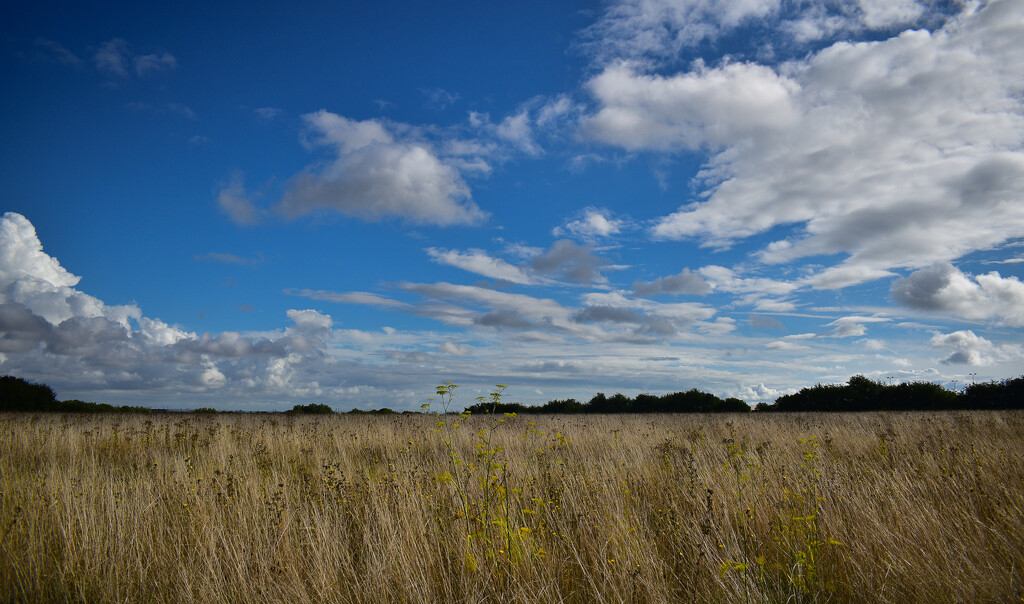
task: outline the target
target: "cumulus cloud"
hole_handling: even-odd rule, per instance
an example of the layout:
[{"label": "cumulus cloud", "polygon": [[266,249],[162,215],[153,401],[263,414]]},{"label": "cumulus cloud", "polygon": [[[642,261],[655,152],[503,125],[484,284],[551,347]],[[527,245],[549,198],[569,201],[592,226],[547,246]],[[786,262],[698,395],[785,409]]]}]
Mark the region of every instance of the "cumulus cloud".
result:
[{"label": "cumulus cloud", "polygon": [[1024,358],[1024,347],[1012,344],[996,345],[987,339],[977,335],[971,330],[961,330],[946,334],[935,334],[930,341],[932,346],[938,348],[950,348],[954,350],[943,362],[947,364],[962,364],[975,366],[990,365],[998,362],[1019,361]]},{"label": "cumulus cloud", "polygon": [[680,273],[646,282],[637,281],[633,285],[633,291],[636,295],[645,296],[664,294],[694,294],[701,295],[711,292],[711,286],[699,275],[685,268]]},{"label": "cumulus cloud", "polygon": [[497,309],[486,313],[474,319],[474,323],[481,326],[497,328],[520,329],[532,329],[537,325],[517,310],[513,309]]},{"label": "cumulus cloud", "polygon": [[831,37],[839,33],[854,33],[864,30],[885,30],[919,24],[930,15],[943,12],[940,3],[923,0],[859,0],[838,5],[815,4],[798,14],[786,16],[779,28],[793,37],[796,42],[809,42]]},{"label": "cumulus cloud", "polygon": [[232,222],[240,226],[252,226],[257,224],[261,221],[262,212],[253,202],[250,196],[246,191],[241,175],[236,172],[231,178],[229,182],[221,188],[216,199],[219,209],[230,218]]},{"label": "cumulus cloud", "polygon": [[717,149],[790,128],[797,124],[799,115],[796,102],[800,89],[799,84],[768,67],[751,63],[729,63],[717,68],[706,68],[700,63],[693,72],[666,77],[641,73],[630,63],[619,63],[608,67],[586,85],[601,108],[582,122],[583,132],[596,140],[631,150],[647,149],[668,150],[683,148],[695,150],[706,147]]},{"label": "cumulus cloud", "polygon": [[[173,406],[204,404],[210,395],[229,407],[275,405],[291,400],[379,401],[383,395],[413,409],[421,398],[415,389],[435,378],[439,370],[451,375],[501,375],[529,373],[531,364],[546,363],[545,380],[552,384],[579,377],[581,366],[600,371],[606,382],[643,374],[678,380],[679,362],[663,369],[635,359],[651,355],[647,348],[690,328],[695,334],[720,335],[731,329],[730,319],[713,320],[715,309],[695,304],[660,304],[647,300],[632,300],[620,293],[585,294],[583,308],[565,306],[554,300],[475,286],[399,283],[393,286],[422,299],[415,303],[401,302],[368,292],[337,293],[320,290],[290,290],[286,293],[327,302],[359,303],[423,316],[471,330],[459,341],[432,333],[401,332],[388,328],[379,333],[337,328],[333,317],[322,310],[302,308],[288,310],[289,327],[259,333],[230,331],[198,334],[141,313],[138,308],[109,306],[77,289],[81,280],[44,252],[31,224],[19,214],[6,214],[0,221],[0,364],[5,372],[54,385],[59,396]],[[614,355],[601,347],[579,347],[571,342],[616,343]],[[474,341],[502,340],[502,346],[475,347]]]},{"label": "cumulus cloud", "polygon": [[302,116],[309,132],[309,144],[314,147],[324,147],[330,150],[331,158],[324,164],[311,166],[292,178],[276,210],[287,217],[293,218],[319,211],[333,211],[370,221],[397,218],[411,223],[444,226],[459,224],[479,224],[487,217],[470,198],[469,189],[456,168],[444,162],[425,142],[401,139],[395,136],[384,123],[374,120],[356,121],[323,110]]},{"label": "cumulus cloud", "polygon": [[0,308],[0,352],[24,352],[35,349],[48,338],[52,329],[52,325],[44,319],[36,315],[23,305],[16,303],[1,303]]},{"label": "cumulus cloud", "polygon": [[302,332],[313,333],[318,333],[329,332],[333,325],[333,321],[330,315],[323,314],[318,311],[310,309],[302,310],[293,310],[286,311],[286,315],[295,323],[295,328]]},{"label": "cumulus cloud", "polygon": [[448,341],[441,344],[438,348],[438,354],[460,357],[464,357],[472,355],[473,349],[471,346],[459,344],[449,341]]},{"label": "cumulus cloud", "polygon": [[524,109],[517,113],[506,117],[496,128],[497,135],[529,155],[535,156],[541,154],[541,149],[534,140],[529,113]]},{"label": "cumulus cloud", "polygon": [[586,239],[601,237],[608,237],[619,233],[625,225],[625,220],[612,218],[608,210],[589,207],[584,210],[581,218],[569,222],[563,227],[557,227],[552,231],[556,237],[568,233]]},{"label": "cumulus cloud", "polygon": [[32,224],[21,214],[7,213],[0,220],[0,361],[4,372],[26,376],[79,392],[101,390],[115,397],[118,391],[130,391],[137,401],[160,392],[206,392],[230,388],[237,398],[273,393],[275,399],[317,390],[315,375],[331,374],[328,367],[338,365],[325,352],[335,333],[331,316],[312,309],[287,311],[293,326],[263,334],[244,334],[231,331],[198,335],[155,318],[144,316],[137,306],[112,306],[77,289],[81,279],[63,268],[58,261],[45,252]]},{"label": "cumulus cloud", "polygon": [[563,239],[555,242],[549,250],[534,257],[531,261],[531,265],[537,272],[547,275],[554,275],[581,283],[603,283],[607,280],[601,273],[601,268],[606,265],[605,260],[596,255],[591,245],[580,245],[568,240]]},{"label": "cumulus cloud", "polygon": [[914,272],[907,277],[895,281],[892,286],[892,296],[894,300],[909,307],[925,310],[947,312],[966,319],[992,320],[1000,324],[1018,327],[1024,325],[1024,284],[1017,277],[1003,277],[996,271],[976,276],[963,273],[950,263],[940,263]]},{"label": "cumulus cloud", "polygon": [[572,320],[579,323],[600,322],[627,323],[639,323],[646,319],[646,314],[634,309],[610,306],[592,306],[581,310],[573,314]]},{"label": "cumulus cloud", "polygon": [[615,59],[649,59],[660,60],[673,58],[682,49],[717,37],[722,33],[752,19],[763,18],[779,10],[780,0],[623,0],[610,5],[601,19],[584,32],[582,45],[599,63]]},{"label": "cumulus cloud", "polygon": [[712,291],[721,292],[744,294],[738,301],[743,304],[753,306],[759,310],[773,312],[784,312],[793,308],[793,303],[779,299],[766,299],[766,296],[784,296],[798,289],[800,285],[796,283],[761,277],[744,277],[731,268],[715,265],[709,265],[700,268],[697,272],[703,277]]},{"label": "cumulus cloud", "polygon": [[108,306],[98,299],[75,289],[81,279],[63,268],[57,260],[45,253],[33,225],[22,215],[8,211],[0,220],[0,301],[21,304],[54,326],[73,317],[103,317],[126,327],[130,318],[139,318],[140,310],[133,306]]},{"label": "cumulus cloud", "polygon": [[622,59],[658,64],[672,63],[687,50],[702,45],[710,45],[722,36],[749,25],[773,27],[786,36],[776,42],[783,45],[807,43],[832,38],[839,34],[856,35],[866,31],[890,31],[897,28],[934,26],[936,19],[946,16],[951,7],[959,7],[962,3],[946,3],[939,0],[852,0],[840,2],[781,2],[777,0],[621,0],[611,3],[599,20],[583,32],[580,47],[599,65]]},{"label": "cumulus cloud", "polygon": [[[697,200],[658,220],[651,233],[664,240],[696,239],[706,246],[722,247],[780,226],[790,229],[755,255],[762,263],[779,264],[813,256],[839,255],[841,262],[805,279],[804,284],[818,288],[838,288],[892,275],[895,268],[919,268],[998,245],[1024,233],[1024,151],[1024,117],[1019,100],[1024,88],[1024,61],[1016,43],[1024,37],[1024,4],[1005,1],[968,6],[959,18],[934,31],[912,30],[878,42],[839,43],[775,67],[748,62],[726,62],[713,68],[699,64],[688,72],[672,75],[650,72],[639,64],[611,62],[587,84],[598,107],[583,123],[582,131],[593,139],[630,150],[702,149],[710,155],[696,181]],[[876,25],[887,21],[873,4],[866,11]]]}]

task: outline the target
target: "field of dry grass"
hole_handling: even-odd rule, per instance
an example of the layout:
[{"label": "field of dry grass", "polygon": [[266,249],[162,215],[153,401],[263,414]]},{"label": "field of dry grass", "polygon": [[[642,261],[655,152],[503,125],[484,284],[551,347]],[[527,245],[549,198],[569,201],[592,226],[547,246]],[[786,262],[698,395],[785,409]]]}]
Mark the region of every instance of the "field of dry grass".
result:
[{"label": "field of dry grass", "polygon": [[935,414],[550,416],[525,417],[182,415],[124,416],[0,415],[0,601],[163,602],[899,602],[1020,601],[1024,593],[1024,419],[1020,412],[956,412]]}]

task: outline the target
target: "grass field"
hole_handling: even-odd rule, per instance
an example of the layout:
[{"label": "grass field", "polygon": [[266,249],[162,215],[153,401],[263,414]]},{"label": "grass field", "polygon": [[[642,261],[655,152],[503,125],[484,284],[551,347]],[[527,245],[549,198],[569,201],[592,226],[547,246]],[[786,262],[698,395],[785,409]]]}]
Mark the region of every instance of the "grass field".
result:
[{"label": "grass field", "polygon": [[0,414],[0,601],[163,602],[899,602],[1021,601],[1024,591],[1024,416],[1020,412],[953,412],[949,413],[471,417],[420,415],[391,416],[169,415],[130,416]]}]

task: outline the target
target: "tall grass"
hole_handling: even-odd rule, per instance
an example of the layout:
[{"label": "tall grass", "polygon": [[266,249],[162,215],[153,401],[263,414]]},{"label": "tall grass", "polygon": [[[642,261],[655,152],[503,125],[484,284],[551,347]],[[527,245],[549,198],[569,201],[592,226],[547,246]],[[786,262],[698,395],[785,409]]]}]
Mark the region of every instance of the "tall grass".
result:
[{"label": "tall grass", "polygon": [[922,414],[671,416],[519,416],[500,422],[484,416],[334,416],[322,417],[239,415],[141,416],[0,415],[0,601],[161,602],[437,602],[441,601],[548,602],[935,602],[1020,601],[1024,593],[1024,415],[1018,412],[953,412]]}]

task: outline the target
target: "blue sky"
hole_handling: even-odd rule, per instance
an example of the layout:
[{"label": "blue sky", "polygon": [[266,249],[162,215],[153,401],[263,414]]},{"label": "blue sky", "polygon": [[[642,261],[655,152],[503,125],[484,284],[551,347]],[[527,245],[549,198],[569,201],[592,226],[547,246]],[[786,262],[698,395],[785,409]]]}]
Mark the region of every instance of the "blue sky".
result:
[{"label": "blue sky", "polygon": [[327,402],[339,408],[417,408],[442,381],[459,383],[465,404],[502,382],[508,399],[532,403],[604,392],[661,393],[694,388],[753,402],[859,374],[887,381],[931,381],[950,386],[1020,375],[1024,357],[1024,76],[1024,1],[847,0],[633,0],[596,3],[251,3],[235,6],[185,2],[165,7],[106,2],[102,8],[35,2],[0,8],[3,141],[0,151],[0,371],[53,385],[59,397],[177,408],[280,409],[298,402]]}]

